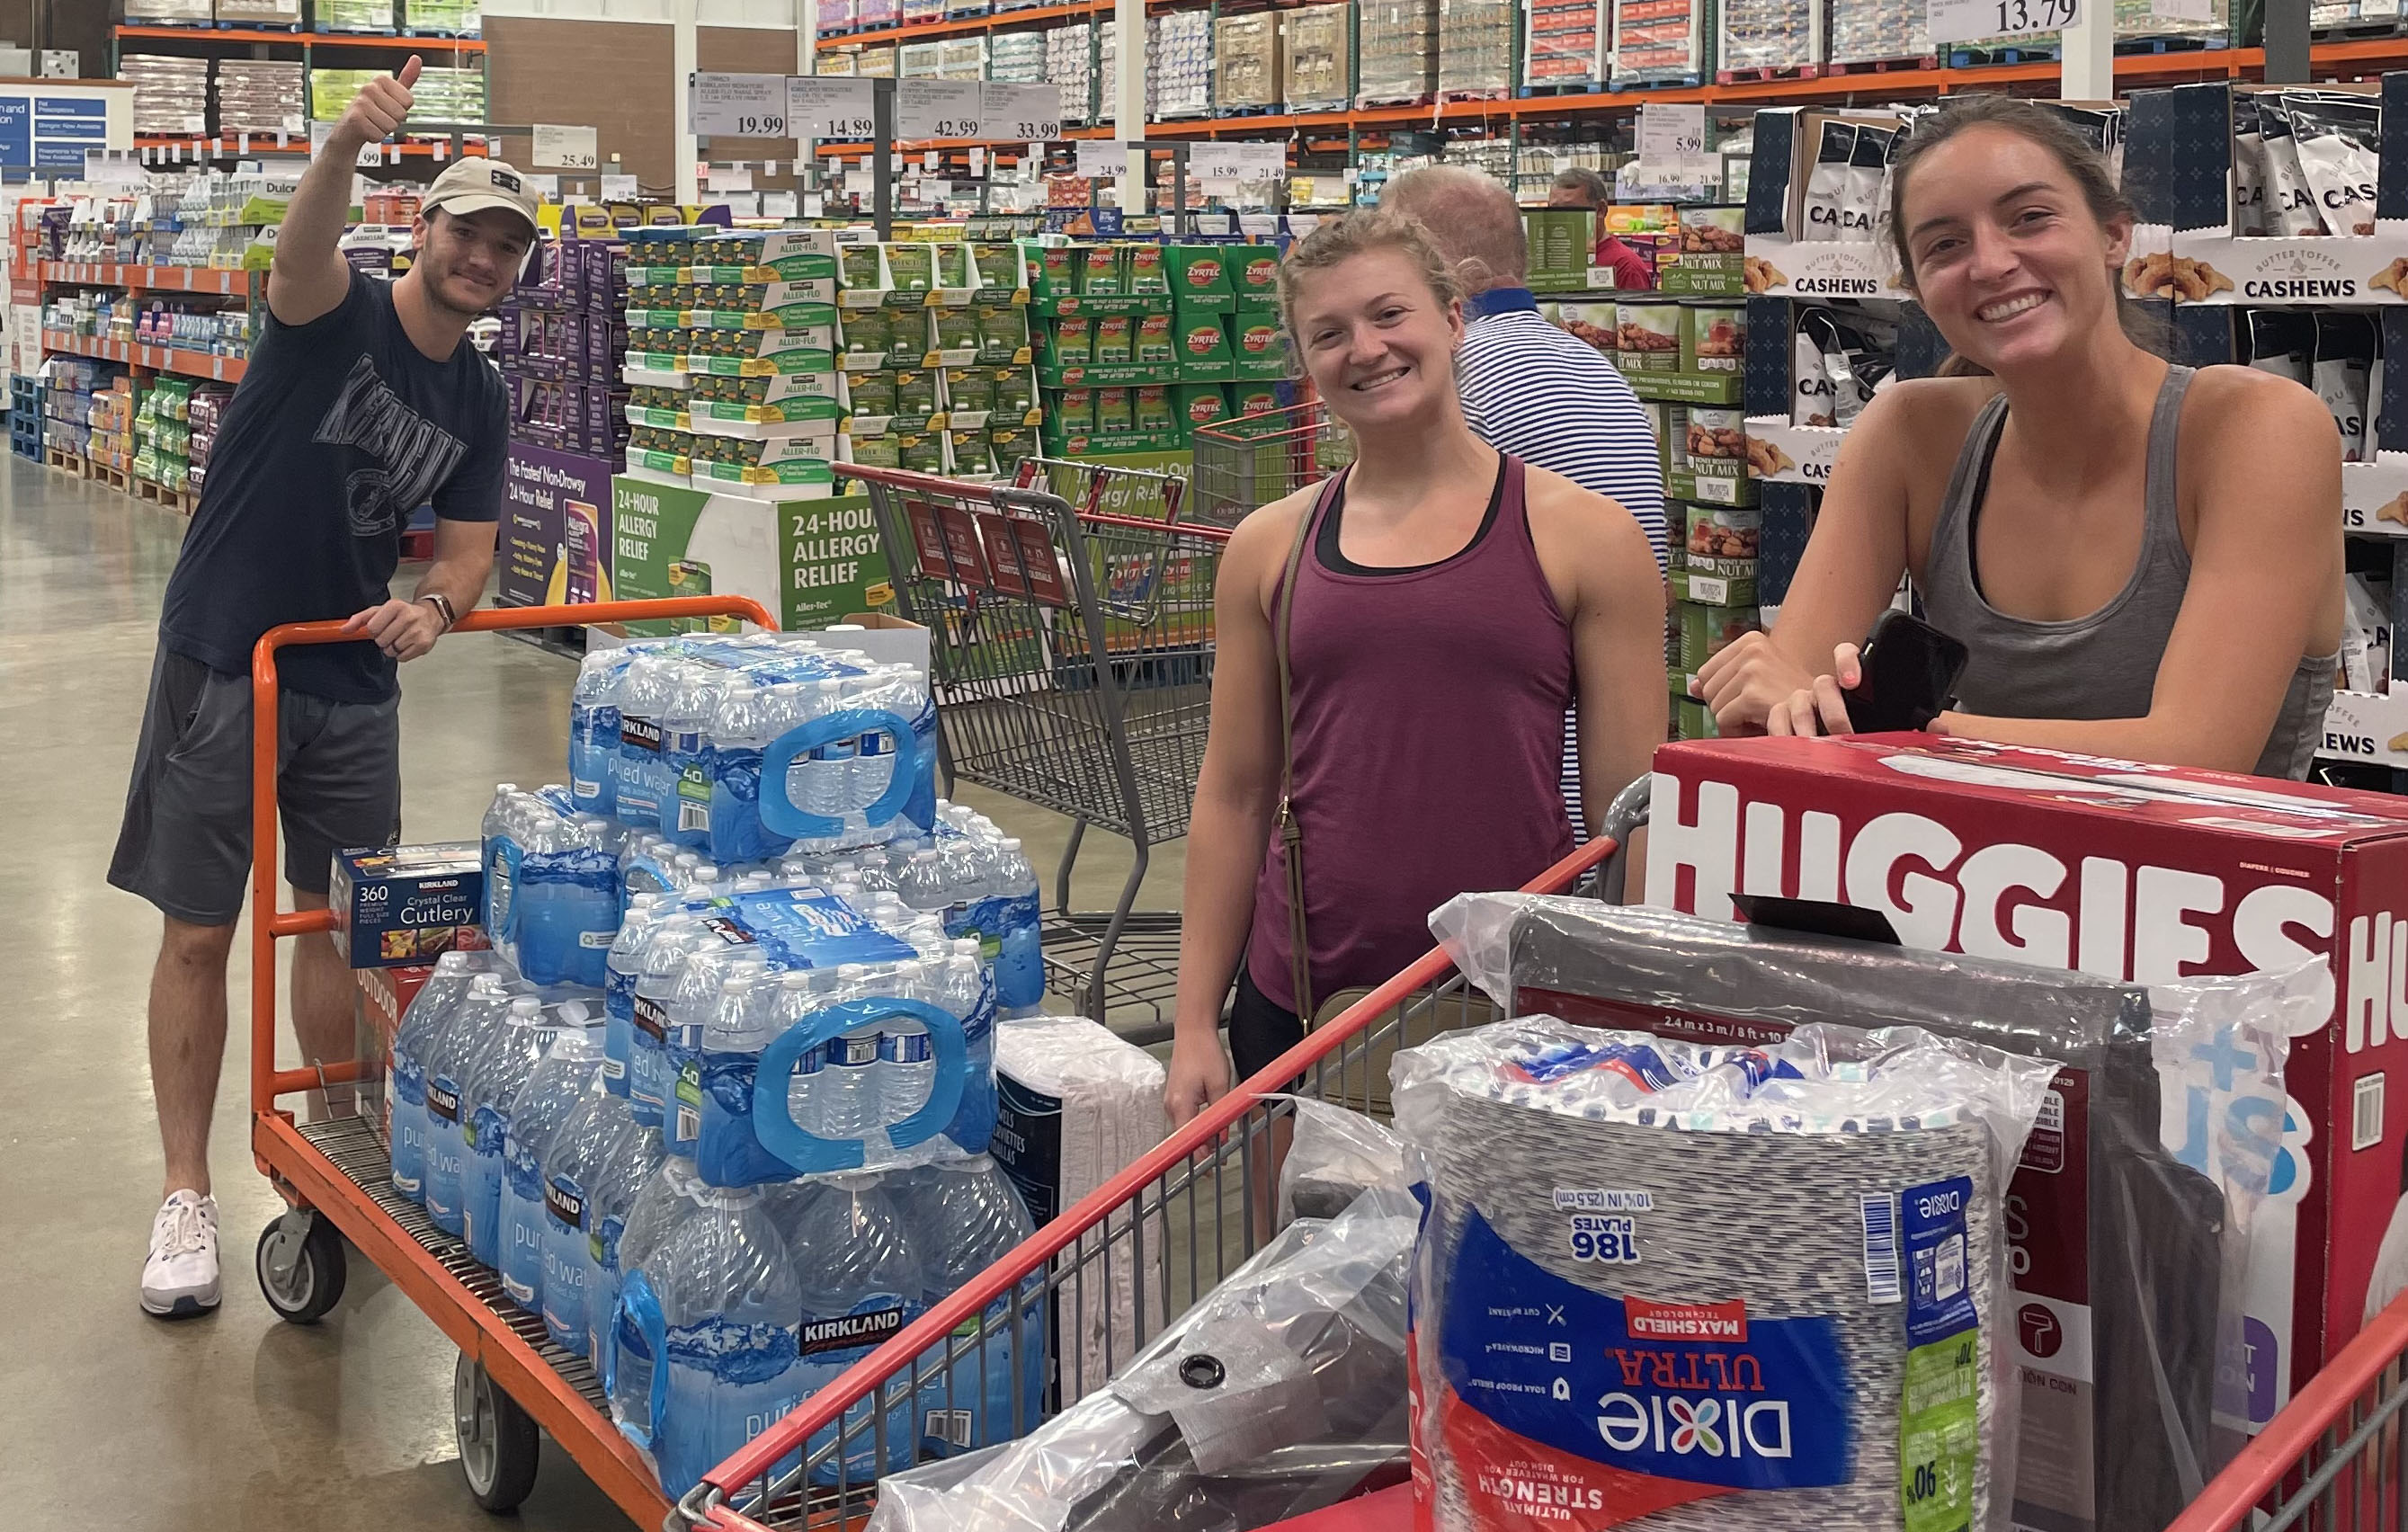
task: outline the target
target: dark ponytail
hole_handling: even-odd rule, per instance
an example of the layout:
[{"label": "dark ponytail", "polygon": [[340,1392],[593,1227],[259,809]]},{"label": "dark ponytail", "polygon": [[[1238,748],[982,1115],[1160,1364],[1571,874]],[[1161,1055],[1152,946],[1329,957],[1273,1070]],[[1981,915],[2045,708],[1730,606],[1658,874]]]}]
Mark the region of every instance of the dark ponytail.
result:
[{"label": "dark ponytail", "polygon": [[[1910,173],[1922,157],[1970,128],[1993,125],[2015,134],[2047,150],[2072,178],[2094,219],[2102,225],[2119,217],[2137,222],[2137,208],[2117,185],[2111,162],[2061,116],[2031,100],[1995,94],[1977,94],[1955,98],[1939,112],[1915,118],[1891,168],[1888,215],[1892,245],[1905,286],[1914,292],[1915,279],[1902,209]],[[2126,294],[2120,271],[2109,272],[2120,328],[2137,346],[2162,356],[2172,351],[2169,327]],[[1987,370],[1953,353],[1938,369],[1938,376],[1985,376]]]}]

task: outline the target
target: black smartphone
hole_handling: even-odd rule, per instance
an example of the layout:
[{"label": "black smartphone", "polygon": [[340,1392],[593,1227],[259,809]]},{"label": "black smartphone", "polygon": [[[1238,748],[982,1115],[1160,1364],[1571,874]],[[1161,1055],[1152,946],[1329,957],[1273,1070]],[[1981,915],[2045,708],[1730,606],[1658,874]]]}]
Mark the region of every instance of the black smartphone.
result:
[{"label": "black smartphone", "polygon": [[1860,684],[1842,693],[1853,731],[1858,733],[1920,730],[1950,706],[1969,656],[1965,644],[1907,613],[1892,609],[1882,613],[1860,651]]}]

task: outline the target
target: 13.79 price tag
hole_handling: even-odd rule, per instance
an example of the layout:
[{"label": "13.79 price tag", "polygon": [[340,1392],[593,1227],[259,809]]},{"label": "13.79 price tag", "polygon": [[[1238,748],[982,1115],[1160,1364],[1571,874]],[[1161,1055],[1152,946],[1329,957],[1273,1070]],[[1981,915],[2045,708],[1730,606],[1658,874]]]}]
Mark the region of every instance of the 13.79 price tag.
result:
[{"label": "13.79 price tag", "polygon": [[1935,45],[2053,32],[2069,27],[2077,21],[2080,0],[1928,0],[1928,35]]}]

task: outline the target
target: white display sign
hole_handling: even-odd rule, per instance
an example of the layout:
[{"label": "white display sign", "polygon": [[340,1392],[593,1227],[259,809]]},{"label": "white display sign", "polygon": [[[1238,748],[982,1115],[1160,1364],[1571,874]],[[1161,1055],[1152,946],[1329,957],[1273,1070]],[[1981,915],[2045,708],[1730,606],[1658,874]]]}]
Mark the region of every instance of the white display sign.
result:
[{"label": "white display sign", "polygon": [[788,116],[797,136],[832,139],[859,139],[871,137],[875,130],[873,79],[857,78],[790,77],[787,81]]},{"label": "white display sign", "polygon": [[1706,173],[1715,168],[1714,156],[1708,151],[1705,108],[1701,104],[1645,103],[1641,106],[1636,157],[1648,170],[1675,177]]},{"label": "white display sign", "polygon": [[1191,178],[1201,181],[1258,179],[1286,175],[1286,144],[1276,142],[1197,143],[1190,149],[1188,173]]},{"label": "white display sign", "polygon": [[2213,22],[2213,0],[2149,0],[2149,16],[2157,19],[2200,22]]},{"label": "white display sign", "polygon": [[533,165],[576,171],[594,171],[599,169],[598,133],[595,127],[538,123],[533,126]]},{"label": "white display sign", "polygon": [[2073,25],[2078,19],[2079,0],[1927,0],[1928,31],[1934,45],[2057,31]]},{"label": "white display sign", "polygon": [[796,192],[768,191],[761,193],[763,216],[790,219],[799,215],[799,196]]},{"label": "white display sign", "polygon": [[1081,139],[1073,142],[1077,173],[1081,178],[1098,179],[1118,177],[1125,173],[1127,146],[1109,140]]},{"label": "white display sign", "polygon": [[898,141],[976,138],[986,136],[983,122],[983,87],[978,82],[915,80],[898,82],[896,87],[896,137]]},{"label": "white display sign", "polygon": [[528,189],[539,196],[558,197],[560,193],[559,179],[556,174],[545,173],[529,173],[525,178]]},{"label": "white display sign", "polygon": [[759,137],[788,137],[788,77],[780,75],[730,74],[696,72],[689,76],[690,128],[697,136],[727,136]]},{"label": "white display sign", "polygon": [[1061,131],[1060,89],[1054,84],[987,84],[983,88],[984,136],[1001,140],[1043,141],[1058,137]]},{"label": "white display sign", "polygon": [[600,194],[606,201],[635,201],[640,197],[638,176],[628,174],[604,174],[600,177],[601,186]]},{"label": "white display sign", "polygon": [[711,166],[707,179],[713,193],[732,193],[750,192],[755,188],[752,168],[744,165]]}]

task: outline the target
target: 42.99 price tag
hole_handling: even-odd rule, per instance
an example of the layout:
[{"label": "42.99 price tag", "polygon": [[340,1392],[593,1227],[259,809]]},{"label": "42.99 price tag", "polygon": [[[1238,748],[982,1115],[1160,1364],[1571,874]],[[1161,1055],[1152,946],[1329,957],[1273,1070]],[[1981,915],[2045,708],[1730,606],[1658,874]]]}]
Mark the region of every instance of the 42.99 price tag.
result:
[{"label": "42.99 price tag", "polygon": [[2055,32],[2072,26],[2079,18],[2080,0],[1928,0],[1928,36],[1935,45]]}]

